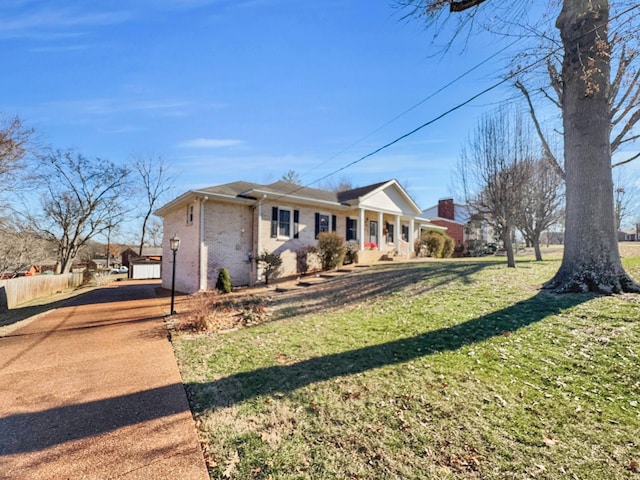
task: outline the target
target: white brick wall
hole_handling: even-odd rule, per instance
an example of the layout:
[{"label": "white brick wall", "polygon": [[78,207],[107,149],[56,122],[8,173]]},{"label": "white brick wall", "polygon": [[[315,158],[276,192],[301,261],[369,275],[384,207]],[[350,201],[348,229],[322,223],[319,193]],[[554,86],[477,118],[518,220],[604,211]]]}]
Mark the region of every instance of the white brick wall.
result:
[{"label": "white brick wall", "polygon": [[[336,215],[336,233],[344,238],[346,233],[346,217],[357,218],[357,211],[347,213],[343,210],[332,210],[320,207],[303,207],[292,204],[273,202],[265,202],[262,208],[261,231],[261,240],[258,254],[266,251],[280,254],[283,262],[279,272],[279,277],[297,276],[296,250],[306,245],[316,245],[315,232],[315,212],[329,215]],[[293,239],[293,212],[291,218],[292,230],[290,239],[271,238],[272,206],[295,210],[299,210],[299,239]],[[265,280],[259,277],[259,281]]]},{"label": "white brick wall", "polygon": [[249,255],[252,250],[252,225],[253,211],[250,206],[215,202],[205,202],[204,207],[204,221],[205,229],[204,242],[208,253],[207,264],[207,281],[209,290],[214,289],[220,268],[228,268],[232,280],[233,285],[246,285],[250,283],[251,262],[249,260]]},{"label": "white brick wall", "polygon": [[198,275],[199,269],[199,207],[198,202],[194,202],[194,216],[192,224],[187,224],[187,204],[167,214],[163,219],[163,242],[162,287],[171,289],[173,262],[173,255],[169,247],[169,239],[176,233],[181,240],[180,248],[176,256],[176,280],[175,287],[176,291],[191,293],[199,290],[199,279]]}]

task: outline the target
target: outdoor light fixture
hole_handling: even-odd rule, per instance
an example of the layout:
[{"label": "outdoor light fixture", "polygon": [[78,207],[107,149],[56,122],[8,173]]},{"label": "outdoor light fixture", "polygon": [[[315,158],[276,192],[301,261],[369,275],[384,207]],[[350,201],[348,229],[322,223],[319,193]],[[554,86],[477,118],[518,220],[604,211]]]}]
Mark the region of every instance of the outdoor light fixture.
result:
[{"label": "outdoor light fixture", "polygon": [[171,301],[170,314],[173,315],[177,313],[174,309],[175,289],[175,283],[176,261],[176,255],[178,250],[180,246],[180,238],[175,234],[170,240],[170,248],[173,253],[173,263],[172,278],[171,297]]}]

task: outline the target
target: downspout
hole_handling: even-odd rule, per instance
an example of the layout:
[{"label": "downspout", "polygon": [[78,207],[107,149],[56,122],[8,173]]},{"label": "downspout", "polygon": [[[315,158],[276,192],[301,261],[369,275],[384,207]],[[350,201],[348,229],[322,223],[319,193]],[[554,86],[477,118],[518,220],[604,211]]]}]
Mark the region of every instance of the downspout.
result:
[{"label": "downspout", "polygon": [[207,271],[208,257],[208,250],[205,244],[204,213],[204,204],[208,199],[207,195],[200,200],[200,220],[199,224],[200,232],[200,244],[198,249],[199,257],[199,291],[206,291],[208,287],[207,281],[208,279]]},{"label": "downspout", "polygon": [[262,209],[263,201],[268,197],[264,194],[262,198],[257,201],[257,209],[254,210],[257,211],[257,225],[255,230],[256,236],[255,240],[253,244],[253,254],[251,260],[252,264],[251,271],[251,277],[250,282],[253,286],[257,283],[258,277],[258,266],[257,259],[260,254],[259,252],[261,243],[262,233],[261,223],[262,217]]}]

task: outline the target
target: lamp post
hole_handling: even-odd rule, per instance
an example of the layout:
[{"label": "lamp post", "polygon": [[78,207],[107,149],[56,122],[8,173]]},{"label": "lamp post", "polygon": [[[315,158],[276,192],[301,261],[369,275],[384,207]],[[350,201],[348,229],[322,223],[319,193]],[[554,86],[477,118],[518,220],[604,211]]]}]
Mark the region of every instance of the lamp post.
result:
[{"label": "lamp post", "polygon": [[176,258],[177,252],[180,246],[180,238],[175,234],[170,240],[170,248],[173,253],[173,264],[172,277],[171,296],[171,300],[170,315],[176,314],[176,311],[174,309],[175,287]]}]

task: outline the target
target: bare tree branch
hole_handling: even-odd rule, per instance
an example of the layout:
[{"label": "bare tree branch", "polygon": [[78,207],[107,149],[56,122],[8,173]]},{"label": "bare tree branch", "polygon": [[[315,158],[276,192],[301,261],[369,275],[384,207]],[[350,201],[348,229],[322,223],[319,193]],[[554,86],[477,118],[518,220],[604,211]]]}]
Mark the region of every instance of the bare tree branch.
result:
[{"label": "bare tree branch", "polygon": [[558,98],[557,100],[553,100],[550,96],[546,94],[546,90],[544,93],[554,104],[560,108],[562,108],[561,100],[562,96],[562,80],[561,76],[556,67],[549,58],[546,63],[547,63],[547,70],[550,80],[551,85],[553,88]]},{"label": "bare tree branch", "polygon": [[624,139],[627,134],[635,125],[640,119],[640,109],[634,112],[621,130],[615,138],[611,143],[611,153],[615,152],[619,146],[623,143]]},{"label": "bare tree branch", "polygon": [[640,153],[637,153],[628,159],[616,163],[611,166],[611,168],[613,168],[621,166],[629,163],[639,158],[640,158]]},{"label": "bare tree branch", "polygon": [[484,2],[486,0],[461,0],[457,1],[453,0],[450,3],[450,12],[461,12],[468,9],[478,5]]},{"label": "bare tree branch", "polygon": [[529,106],[529,111],[537,133],[542,144],[545,154],[558,175],[563,179],[565,178],[565,174],[563,170],[552,151],[541,128],[527,89],[520,81],[516,81],[515,86],[522,92],[526,99]]}]

